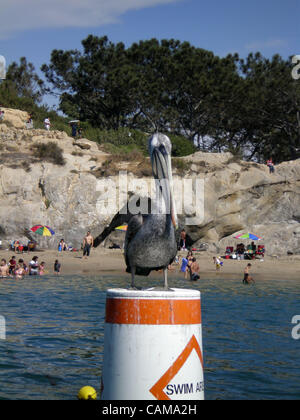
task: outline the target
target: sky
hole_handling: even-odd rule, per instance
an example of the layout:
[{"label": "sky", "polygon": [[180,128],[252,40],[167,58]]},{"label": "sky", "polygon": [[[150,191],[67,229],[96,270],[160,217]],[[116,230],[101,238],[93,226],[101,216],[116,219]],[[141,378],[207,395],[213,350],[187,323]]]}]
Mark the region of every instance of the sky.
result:
[{"label": "sky", "polygon": [[39,70],[42,64],[50,62],[51,50],[56,49],[81,49],[81,41],[91,34],[98,36],[107,35],[112,42],[123,42],[128,46],[137,41],[153,38],[162,39],[172,38],[187,41],[197,47],[207,49],[222,57],[237,52],[242,57],[246,57],[249,53],[259,51],[268,58],[277,53],[286,59],[300,53],[299,21],[300,11],[300,0],[161,0],[10,0],[0,0],[0,55],[4,56],[8,65],[24,56]]}]

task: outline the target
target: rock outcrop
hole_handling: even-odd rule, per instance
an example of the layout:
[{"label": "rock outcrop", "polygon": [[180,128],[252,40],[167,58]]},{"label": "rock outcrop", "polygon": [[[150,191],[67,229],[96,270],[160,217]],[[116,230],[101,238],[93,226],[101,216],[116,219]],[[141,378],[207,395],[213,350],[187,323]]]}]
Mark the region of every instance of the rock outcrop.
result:
[{"label": "rock outcrop", "polygon": [[[96,235],[107,225],[118,210],[117,206],[124,204],[127,196],[138,192],[141,197],[150,192],[151,178],[146,177],[137,181],[140,185],[136,185],[136,177],[133,163],[116,161],[109,155],[101,150],[96,143],[85,139],[76,140],[59,131],[29,130],[25,128],[27,114],[20,111],[4,109],[6,117],[0,125],[0,240],[9,242],[15,239],[25,241],[29,236],[28,231],[34,224],[43,224],[51,226],[56,232],[55,238],[34,237],[42,247],[56,247],[58,242],[62,238],[75,247],[79,247],[88,228]],[[262,236],[268,253],[280,255],[289,252],[300,253],[300,160],[280,164],[276,168],[275,174],[269,174],[267,166],[236,160],[230,153],[212,154],[199,152],[181,159],[183,164],[178,167],[174,165],[174,180],[177,197],[176,202],[180,201],[180,188],[185,182],[195,190],[196,180],[201,186],[197,203],[183,203],[183,211],[179,218],[180,227],[184,227],[197,247],[206,242],[208,250],[218,253],[223,252],[226,246],[236,244],[233,237],[239,233],[249,231]],[[36,158],[33,153],[33,144],[55,142],[63,151],[65,165],[59,165]],[[126,178],[124,172],[119,176],[116,171],[107,177],[105,169],[112,166],[119,171],[128,171]],[[195,212],[199,215],[197,224],[186,225],[187,218],[195,217]],[[113,240],[123,242],[123,233],[116,233]],[[202,182],[204,187],[202,196]]]}]

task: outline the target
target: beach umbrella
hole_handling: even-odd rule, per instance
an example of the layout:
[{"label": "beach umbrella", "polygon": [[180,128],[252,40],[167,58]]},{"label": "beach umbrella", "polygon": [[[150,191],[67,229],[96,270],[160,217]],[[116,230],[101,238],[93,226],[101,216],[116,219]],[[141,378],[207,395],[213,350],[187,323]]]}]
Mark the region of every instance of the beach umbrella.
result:
[{"label": "beach umbrella", "polygon": [[250,233],[245,233],[247,234],[241,234],[237,236],[233,237],[236,239],[242,239],[256,241],[262,240],[262,238],[254,234]]},{"label": "beach umbrella", "polygon": [[51,236],[55,235],[55,233],[50,227],[41,225],[37,225],[31,228],[31,230],[35,233],[39,234],[41,236],[51,237]]},{"label": "beach umbrella", "polygon": [[116,228],[114,229],[116,230],[126,232],[128,227],[127,225],[122,225]]}]

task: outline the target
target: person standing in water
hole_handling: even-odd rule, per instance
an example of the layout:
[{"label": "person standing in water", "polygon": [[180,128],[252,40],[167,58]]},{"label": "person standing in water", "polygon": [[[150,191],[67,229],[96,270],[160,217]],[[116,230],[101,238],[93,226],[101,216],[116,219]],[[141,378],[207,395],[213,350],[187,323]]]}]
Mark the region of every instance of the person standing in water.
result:
[{"label": "person standing in water", "polygon": [[252,267],[253,266],[249,263],[245,269],[244,271],[244,275],[243,284],[248,284],[248,285],[252,283],[255,283],[254,279],[250,276],[250,271]]},{"label": "person standing in water", "polygon": [[221,268],[221,262],[219,258],[220,257],[213,257],[213,260],[216,267],[216,271],[219,272],[220,272]]},{"label": "person standing in water", "polygon": [[200,280],[200,276],[199,271],[200,273],[200,267],[196,259],[197,258],[193,258],[189,267],[190,275],[190,279],[191,281],[195,281]]},{"label": "person standing in water", "polygon": [[9,269],[9,267],[5,259],[3,259],[1,260],[0,271],[0,278],[5,278],[10,276]]},{"label": "person standing in water", "polygon": [[59,261],[57,260],[55,260],[54,267],[54,271],[55,275],[58,275],[56,276],[60,275],[61,267],[61,265]]},{"label": "person standing in water", "polygon": [[41,276],[45,274],[45,264],[47,263],[43,262],[41,264],[40,262],[39,269],[39,275]]},{"label": "person standing in water", "polygon": [[18,263],[15,270],[14,274],[16,279],[23,279],[26,273],[23,266],[22,265]]},{"label": "person standing in water", "polygon": [[180,270],[183,274],[184,272],[184,278],[187,278],[187,273],[188,259],[183,257],[182,260],[182,262]]}]

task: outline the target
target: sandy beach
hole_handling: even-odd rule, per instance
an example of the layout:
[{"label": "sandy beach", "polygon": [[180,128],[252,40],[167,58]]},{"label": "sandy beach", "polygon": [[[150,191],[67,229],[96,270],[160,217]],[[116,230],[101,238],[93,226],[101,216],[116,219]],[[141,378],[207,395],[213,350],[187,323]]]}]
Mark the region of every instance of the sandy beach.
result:
[{"label": "sandy beach", "polygon": [[[124,274],[126,268],[123,255],[121,250],[110,250],[102,248],[98,248],[91,251],[91,256],[87,259],[82,259],[82,252],[59,252],[55,250],[42,250],[31,253],[16,254],[12,251],[0,250],[0,259],[5,258],[8,262],[14,254],[17,260],[21,257],[27,263],[31,260],[34,255],[39,256],[39,262],[45,261],[46,265],[46,274],[53,274],[54,261],[57,259],[61,262],[61,275],[96,275],[106,273],[120,273]],[[252,274],[255,280],[274,280],[278,281],[283,280],[300,280],[300,256],[272,258],[267,256],[264,261],[256,260],[252,261]],[[215,266],[213,262],[213,255],[205,253],[195,254],[200,266],[200,273],[202,278],[209,279],[225,278],[238,279],[242,280],[244,269],[249,261],[224,260],[224,264],[220,272],[216,273]],[[179,265],[174,264],[172,271],[168,276],[181,276]],[[186,253],[180,252],[179,256],[186,256]]]}]

